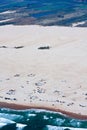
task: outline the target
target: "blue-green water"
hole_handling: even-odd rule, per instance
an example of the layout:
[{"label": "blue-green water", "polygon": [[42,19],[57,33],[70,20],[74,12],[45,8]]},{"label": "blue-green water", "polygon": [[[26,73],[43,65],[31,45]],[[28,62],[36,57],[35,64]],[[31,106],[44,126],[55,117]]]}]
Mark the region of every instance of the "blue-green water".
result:
[{"label": "blue-green water", "polygon": [[[55,112],[51,111],[42,110],[36,109],[20,110],[15,110],[3,108],[1,108],[0,111],[0,129],[3,130],[10,130],[8,129],[15,130],[71,130],[71,128],[83,128],[87,129],[87,120],[79,120],[72,118],[67,117],[67,116],[60,113]],[[14,121],[15,122],[10,122],[10,121]],[[5,127],[4,128],[4,129],[1,128]],[[3,124],[5,125],[2,125]],[[24,126],[21,126],[22,125]]]},{"label": "blue-green water", "polygon": [[[6,22],[0,22],[0,26],[1,25],[13,24],[18,25],[35,24],[43,25],[46,26],[57,25],[68,26],[72,26],[73,23],[85,21],[86,22],[82,25],[79,26],[87,26],[87,0],[0,0],[0,20],[12,19]],[[17,11],[13,13],[2,13],[6,11]]]}]

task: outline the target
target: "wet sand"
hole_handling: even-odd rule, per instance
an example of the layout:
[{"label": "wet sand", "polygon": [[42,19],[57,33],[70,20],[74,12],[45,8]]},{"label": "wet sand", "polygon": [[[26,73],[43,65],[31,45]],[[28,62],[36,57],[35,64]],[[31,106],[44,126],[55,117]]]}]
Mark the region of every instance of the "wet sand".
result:
[{"label": "wet sand", "polygon": [[61,112],[75,118],[83,119],[87,119],[87,86],[86,88],[87,82],[87,59],[86,61],[87,55],[87,37],[86,39],[87,29],[85,28],[63,27],[57,27],[55,26],[51,27],[33,26],[35,25],[29,26],[15,26],[9,25],[11,26],[4,26],[0,27],[0,107],[7,107],[17,109],[39,108]]}]

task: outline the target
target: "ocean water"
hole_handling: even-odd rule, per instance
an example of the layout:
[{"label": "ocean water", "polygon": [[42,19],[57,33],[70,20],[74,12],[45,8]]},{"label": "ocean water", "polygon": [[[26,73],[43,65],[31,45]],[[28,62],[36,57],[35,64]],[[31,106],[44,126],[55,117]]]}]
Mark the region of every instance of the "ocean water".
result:
[{"label": "ocean water", "polygon": [[[76,25],[86,27],[87,25],[87,0],[0,0],[0,25],[14,24],[15,25],[27,25],[34,24],[46,26],[60,25],[61,26],[72,26],[73,24],[74,23],[81,22],[85,21],[84,22],[83,24]],[[10,11],[12,12],[7,12]]]},{"label": "ocean water", "polygon": [[20,110],[15,110],[11,109],[1,108],[0,111],[0,130],[86,130],[87,128],[87,120],[78,120],[73,118],[67,117],[67,116],[60,113],[38,109],[34,109]]}]

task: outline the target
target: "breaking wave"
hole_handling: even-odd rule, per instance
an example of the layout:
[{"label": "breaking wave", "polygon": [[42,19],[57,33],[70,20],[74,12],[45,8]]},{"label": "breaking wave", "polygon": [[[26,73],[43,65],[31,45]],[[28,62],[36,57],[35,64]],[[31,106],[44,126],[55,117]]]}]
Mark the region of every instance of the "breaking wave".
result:
[{"label": "breaking wave", "polygon": [[11,109],[1,108],[0,111],[0,130],[10,130],[8,129],[15,130],[82,130],[87,129],[87,120],[79,120],[72,118],[68,117],[65,115],[64,114],[51,111],[47,111],[42,109],[43,110],[35,109],[19,110],[15,110]]}]

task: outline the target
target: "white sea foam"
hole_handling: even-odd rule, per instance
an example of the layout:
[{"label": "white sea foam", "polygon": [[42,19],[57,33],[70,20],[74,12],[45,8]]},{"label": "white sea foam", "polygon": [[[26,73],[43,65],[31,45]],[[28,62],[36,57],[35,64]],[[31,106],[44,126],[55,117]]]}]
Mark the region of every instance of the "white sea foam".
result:
[{"label": "white sea foam", "polygon": [[81,122],[79,121],[75,121],[73,118],[70,122],[70,123],[74,128],[75,126],[80,127],[81,126]]},{"label": "white sea foam", "polygon": [[69,130],[67,129],[72,130],[87,130],[84,128],[79,128],[67,127],[61,127],[48,125],[43,129],[46,130]]},{"label": "white sea foam", "polygon": [[12,123],[10,124],[14,123],[15,123],[15,122],[5,118],[0,118],[0,123],[8,123],[6,124],[10,123],[8,124]]},{"label": "white sea foam", "polygon": [[15,130],[21,130],[23,129],[28,125],[24,124],[17,123],[16,127],[18,128]]},{"label": "white sea foam", "polygon": [[13,121],[5,118],[0,118],[0,129],[3,128],[7,127],[9,125],[13,127],[16,127],[16,122]]},{"label": "white sea foam", "polygon": [[37,114],[33,114],[29,113],[28,116],[31,117],[35,117],[36,115]]},{"label": "white sea foam", "polygon": [[12,11],[8,10],[8,11],[1,12],[0,15],[5,14],[15,13],[17,11]]},{"label": "white sea foam", "polygon": [[12,21],[10,20],[14,20],[13,19],[12,17],[11,19],[1,20],[0,23]]},{"label": "white sea foam", "polygon": [[44,117],[44,120],[48,120],[50,118],[44,115],[43,119]]},{"label": "white sea foam", "polygon": [[76,26],[85,24],[86,21],[81,21],[83,22],[77,22],[72,24],[72,27],[76,27]]},{"label": "white sea foam", "polygon": [[6,123],[1,123],[0,121],[0,129],[6,125]]}]

